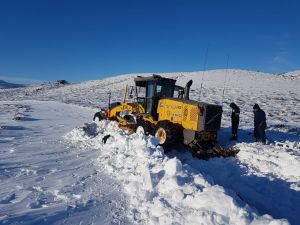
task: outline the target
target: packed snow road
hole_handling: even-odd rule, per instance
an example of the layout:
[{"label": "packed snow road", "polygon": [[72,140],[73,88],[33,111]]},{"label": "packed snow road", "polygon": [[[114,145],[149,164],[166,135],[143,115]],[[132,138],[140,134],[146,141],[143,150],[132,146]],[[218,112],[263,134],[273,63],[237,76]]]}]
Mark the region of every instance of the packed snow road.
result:
[{"label": "packed snow road", "polygon": [[[88,148],[83,151],[75,146],[67,145],[63,140],[62,136],[76,126],[90,120],[92,111],[82,107],[55,102],[27,101],[20,101],[16,102],[0,102],[0,181],[1,185],[0,194],[0,224],[128,224],[126,214],[126,199],[120,190],[120,185],[101,171],[101,167],[94,165],[99,152]],[[11,120],[16,117],[20,120]]]}]

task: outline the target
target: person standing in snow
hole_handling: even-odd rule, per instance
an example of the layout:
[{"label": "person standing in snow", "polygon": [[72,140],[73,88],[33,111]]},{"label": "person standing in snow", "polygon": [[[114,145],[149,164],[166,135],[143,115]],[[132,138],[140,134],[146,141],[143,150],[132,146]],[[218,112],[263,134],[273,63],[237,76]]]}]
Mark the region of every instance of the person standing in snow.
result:
[{"label": "person standing in snow", "polygon": [[237,140],[237,134],[239,123],[240,108],[234,103],[231,103],[230,106],[232,110],[231,118],[232,126],[232,138],[231,136],[230,140]]},{"label": "person standing in snow", "polygon": [[256,104],[253,106],[254,118],[254,137],[255,137],[257,142],[261,142],[264,144],[266,144],[266,137],[265,130],[267,125],[266,124],[266,116],[264,111],[260,108],[258,104]]}]

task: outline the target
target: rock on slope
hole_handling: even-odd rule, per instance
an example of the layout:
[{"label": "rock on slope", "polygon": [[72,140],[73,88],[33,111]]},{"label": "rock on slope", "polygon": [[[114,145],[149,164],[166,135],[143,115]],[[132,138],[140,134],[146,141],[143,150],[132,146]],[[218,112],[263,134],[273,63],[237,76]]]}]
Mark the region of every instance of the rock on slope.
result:
[{"label": "rock on slope", "polygon": [[11,88],[15,88],[24,87],[24,85],[18,84],[9,83],[2,80],[0,80],[0,89]]}]

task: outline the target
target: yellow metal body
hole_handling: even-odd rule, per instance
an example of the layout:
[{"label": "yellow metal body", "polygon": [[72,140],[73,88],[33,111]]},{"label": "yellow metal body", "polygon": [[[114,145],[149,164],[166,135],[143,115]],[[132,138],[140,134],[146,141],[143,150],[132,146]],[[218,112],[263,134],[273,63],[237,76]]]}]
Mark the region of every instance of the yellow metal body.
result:
[{"label": "yellow metal body", "polygon": [[[203,112],[197,102],[187,101],[179,99],[161,99],[158,103],[157,111],[158,115],[158,120],[154,120],[152,116],[145,114],[145,110],[141,103],[133,103],[123,102],[118,106],[107,110],[107,118],[118,121],[121,128],[127,127],[127,129],[132,130],[134,126],[125,119],[119,115],[120,112],[127,113],[131,113],[137,115],[143,115],[143,119],[149,122],[155,126],[159,121],[167,120],[171,122],[176,124],[180,124],[184,129],[196,132],[203,130],[204,119]],[[217,132],[206,132],[208,131],[202,133],[200,141],[211,141],[216,139]]]},{"label": "yellow metal body", "polygon": [[158,119],[156,121],[151,115],[145,114],[145,110],[141,103],[132,103],[126,102],[128,88],[126,85],[125,89],[124,100],[119,105],[107,110],[106,113],[108,119],[113,120],[117,120],[119,123],[119,127],[133,131],[134,131],[134,123],[130,122],[122,117],[120,113],[140,115],[142,116],[143,120],[150,122],[155,127],[158,122],[167,120],[175,124],[181,125],[183,129],[189,132],[201,132],[201,136],[197,137],[198,141],[214,141],[216,138],[217,132],[212,132],[204,131],[204,117],[203,113],[205,109],[200,106],[198,102],[194,101],[172,98],[160,99],[158,103],[157,108]]},{"label": "yellow metal body", "polygon": [[190,101],[185,101],[177,99],[161,99],[158,104],[157,112],[158,112],[159,117],[158,121],[164,120],[168,120],[172,122],[173,123],[180,124],[185,129],[196,131],[198,131],[200,127],[198,126],[199,124],[199,120],[204,119],[199,116],[199,109],[198,104],[189,102]]},{"label": "yellow metal body", "polygon": [[155,125],[161,120],[155,121],[157,120],[154,120],[152,116],[145,115],[143,118],[144,120],[150,122],[150,123]]},{"label": "yellow metal body", "polygon": [[122,102],[121,105],[115,107],[107,110],[107,118],[112,119],[116,119],[119,115],[120,112],[126,112],[136,114],[141,114],[145,113],[145,111],[143,107],[140,103],[134,103]]},{"label": "yellow metal body", "polygon": [[204,119],[205,121],[204,113],[205,109],[200,106],[198,102],[186,100],[176,99],[160,99],[158,105],[157,110],[158,116],[159,114],[158,121],[167,120],[171,122],[176,124],[180,124],[184,129],[193,132],[201,132],[201,136],[198,136],[198,141],[207,141],[207,142],[216,140],[217,135],[217,131],[204,131]]},{"label": "yellow metal body", "polygon": [[119,115],[120,112],[136,114],[141,114],[145,113],[145,111],[143,107],[140,103],[132,103],[126,102],[126,100],[128,93],[128,85],[126,85],[125,88],[123,103],[122,101],[121,104],[115,107],[111,108],[106,111],[107,115],[106,114],[107,118],[112,119],[118,119],[118,121],[122,123],[123,120],[124,124],[126,120],[122,119]]}]

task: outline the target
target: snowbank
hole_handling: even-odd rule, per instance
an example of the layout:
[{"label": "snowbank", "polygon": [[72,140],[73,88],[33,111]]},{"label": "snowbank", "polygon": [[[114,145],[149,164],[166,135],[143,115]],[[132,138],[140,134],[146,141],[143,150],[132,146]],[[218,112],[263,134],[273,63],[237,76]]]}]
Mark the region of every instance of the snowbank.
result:
[{"label": "snowbank", "polygon": [[[129,218],[137,224],[236,224],[240,225],[245,224],[288,224],[287,220],[274,220],[271,216],[267,215],[259,216],[255,210],[242,201],[234,191],[225,189],[219,185],[215,185],[213,179],[195,171],[193,168],[186,164],[183,165],[176,157],[172,158],[168,158],[164,153],[162,148],[157,145],[157,140],[153,137],[140,136],[136,134],[130,134],[124,131],[120,130],[115,122],[103,121],[97,123],[84,124],[82,127],[76,128],[65,136],[67,140],[80,146],[84,149],[91,148],[100,150],[98,159],[97,159],[99,166],[116,179],[122,182],[125,193],[129,196],[131,210]],[[102,140],[106,135],[110,135],[105,145]]]}]

